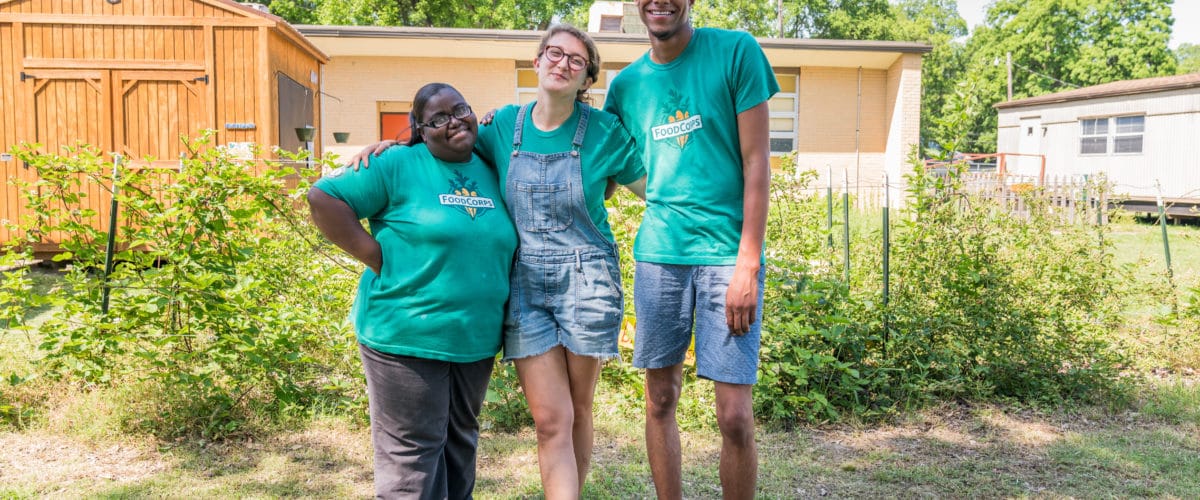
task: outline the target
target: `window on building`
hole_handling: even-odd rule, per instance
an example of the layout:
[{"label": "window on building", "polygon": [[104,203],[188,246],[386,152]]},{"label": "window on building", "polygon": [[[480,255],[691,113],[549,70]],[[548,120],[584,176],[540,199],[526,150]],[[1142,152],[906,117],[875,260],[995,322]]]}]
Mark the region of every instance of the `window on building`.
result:
[{"label": "window on building", "polygon": [[599,32],[613,32],[620,33],[622,30],[622,24],[623,16],[601,15]]},{"label": "window on building", "polygon": [[1126,116],[1122,117],[1115,117],[1115,132],[1113,140],[1113,152],[1118,154],[1123,153],[1141,153],[1143,148],[1144,116]]},{"label": "window on building", "polygon": [[1116,154],[1137,154],[1142,153],[1145,116],[1119,116],[1117,117],[1093,118],[1080,120],[1080,154],[1087,155],[1101,155],[1111,153]]},{"label": "window on building", "polygon": [[[517,80],[516,99],[517,103],[522,105],[535,100],[537,96],[538,79],[535,68],[530,67],[517,67]],[[596,82],[588,89],[587,94],[590,99],[589,103],[593,108],[602,109],[607,92],[607,82],[620,71],[615,69],[601,69],[598,74]]]},{"label": "window on building", "polygon": [[770,151],[773,156],[780,156],[791,152],[795,149],[798,133],[797,128],[798,106],[798,74],[793,70],[776,69],[776,77],[780,87],[780,91],[768,101],[770,120]]},{"label": "window on building", "polygon": [[1080,121],[1081,126],[1080,141],[1080,153],[1085,155],[1094,154],[1107,154],[1108,126],[1108,118],[1100,118],[1098,119],[1084,119]]}]

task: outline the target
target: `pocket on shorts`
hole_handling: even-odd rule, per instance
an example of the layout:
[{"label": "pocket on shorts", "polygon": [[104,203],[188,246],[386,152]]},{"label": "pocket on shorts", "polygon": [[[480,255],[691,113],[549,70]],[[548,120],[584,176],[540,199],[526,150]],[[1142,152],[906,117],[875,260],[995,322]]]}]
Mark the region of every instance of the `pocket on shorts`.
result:
[{"label": "pocket on shorts", "polygon": [[515,200],[510,200],[516,203],[516,222],[521,229],[530,232],[549,232],[565,230],[570,226],[573,220],[570,210],[571,198],[571,192],[569,183],[536,184],[519,182],[515,182],[516,194]]},{"label": "pocket on shorts", "polygon": [[576,270],[577,275],[573,285],[575,292],[575,321],[580,327],[597,332],[618,328],[623,318],[623,293],[620,283],[619,269],[607,258],[598,258],[581,262],[581,270]]}]

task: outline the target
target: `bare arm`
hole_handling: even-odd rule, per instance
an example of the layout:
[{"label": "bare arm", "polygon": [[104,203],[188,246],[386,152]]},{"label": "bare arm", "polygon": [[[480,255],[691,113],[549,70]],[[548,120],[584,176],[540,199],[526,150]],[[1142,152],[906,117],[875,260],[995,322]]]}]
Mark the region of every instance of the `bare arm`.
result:
[{"label": "bare arm", "polygon": [[638,179],[628,184],[623,185],[630,191],[643,201],[647,198],[645,193],[646,189],[647,177],[643,176]]},{"label": "bare arm", "polygon": [[392,146],[399,143],[394,140],[385,140],[380,142],[367,145],[347,162],[346,165],[352,168],[356,171],[360,168],[369,168],[370,160],[371,157],[376,157]]},{"label": "bare arm", "polygon": [[313,221],[318,228],[330,241],[356,259],[363,263],[378,275],[381,274],[382,252],[378,241],[365,230],[353,210],[344,202],[329,195],[316,187],[309,189],[307,196]]},{"label": "bare arm", "polygon": [[727,294],[726,312],[728,325],[734,335],[742,335],[748,332],[756,317],[758,286],[758,274],[761,267],[760,261],[765,235],[768,208],[770,173],[769,154],[769,112],[768,103],[764,102],[739,114],[737,118],[744,182],[743,224],[734,274]]},{"label": "bare arm", "polygon": [[[627,189],[643,201],[645,201],[646,197],[645,192],[647,179],[645,175],[628,184],[624,185]],[[620,185],[612,178],[610,177],[607,182],[604,198],[607,200],[613,196]]]}]

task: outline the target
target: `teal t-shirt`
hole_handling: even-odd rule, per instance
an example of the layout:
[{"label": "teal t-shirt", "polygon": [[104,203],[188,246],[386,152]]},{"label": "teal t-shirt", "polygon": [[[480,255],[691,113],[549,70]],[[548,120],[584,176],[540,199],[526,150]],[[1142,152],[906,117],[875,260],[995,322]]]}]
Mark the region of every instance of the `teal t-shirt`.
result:
[{"label": "teal t-shirt", "polygon": [[[580,153],[584,198],[590,218],[602,235],[610,241],[614,240],[607,218],[607,211],[604,205],[604,193],[609,177],[621,185],[631,183],[646,175],[639,152],[629,134],[613,114],[594,109],[590,113],[588,126]],[[478,155],[496,167],[503,194],[511,158],[514,127],[520,106],[510,105],[497,110],[490,125],[481,127],[475,148]],[[561,126],[551,131],[542,131],[533,126],[532,107],[525,117],[521,150],[541,154],[557,153],[571,151],[582,104],[576,101],[575,111]]]},{"label": "teal t-shirt", "polygon": [[758,43],[747,33],[707,28],[696,29],[688,45],[676,59],[667,64],[655,64],[647,53],[621,71],[611,82],[604,109],[618,116],[639,146],[648,172],[646,209],[634,246],[634,258],[639,261],[687,265],[732,265],[736,261],[743,220],[744,179],[736,115],[768,100],[780,89],[767,59]]},{"label": "teal t-shirt", "polygon": [[500,348],[504,306],[509,294],[509,272],[518,239],[502,199],[494,170],[475,156],[463,163],[438,161],[422,143],[411,147],[390,147],[365,170],[339,169],[315,183],[315,187],[348,204],[359,218],[367,218],[371,232],[382,248],[383,261],[380,276],[367,269],[361,277],[352,315],[359,342],[380,352],[454,362],[473,362],[497,355]]}]

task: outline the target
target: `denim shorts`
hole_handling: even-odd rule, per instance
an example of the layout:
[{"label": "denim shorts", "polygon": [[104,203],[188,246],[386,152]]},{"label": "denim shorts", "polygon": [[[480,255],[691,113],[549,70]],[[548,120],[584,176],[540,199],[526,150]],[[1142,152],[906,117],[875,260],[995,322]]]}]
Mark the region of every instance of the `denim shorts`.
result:
[{"label": "denim shorts", "polygon": [[544,256],[519,255],[514,264],[510,282],[510,294],[504,326],[504,361],[540,355],[559,345],[576,355],[606,359],[618,356],[618,337],[623,317],[623,298],[617,257],[611,253],[596,249],[576,254]]},{"label": "denim shorts", "polygon": [[735,266],[691,266],[638,262],[635,269],[634,302],[637,321],[633,365],[638,368],[664,368],[682,363],[692,338],[694,325],[697,375],[714,381],[733,384],[754,384],[757,380],[765,272],[760,269],[756,316],[749,332],[741,336],[731,335],[726,320],[726,297]]}]

